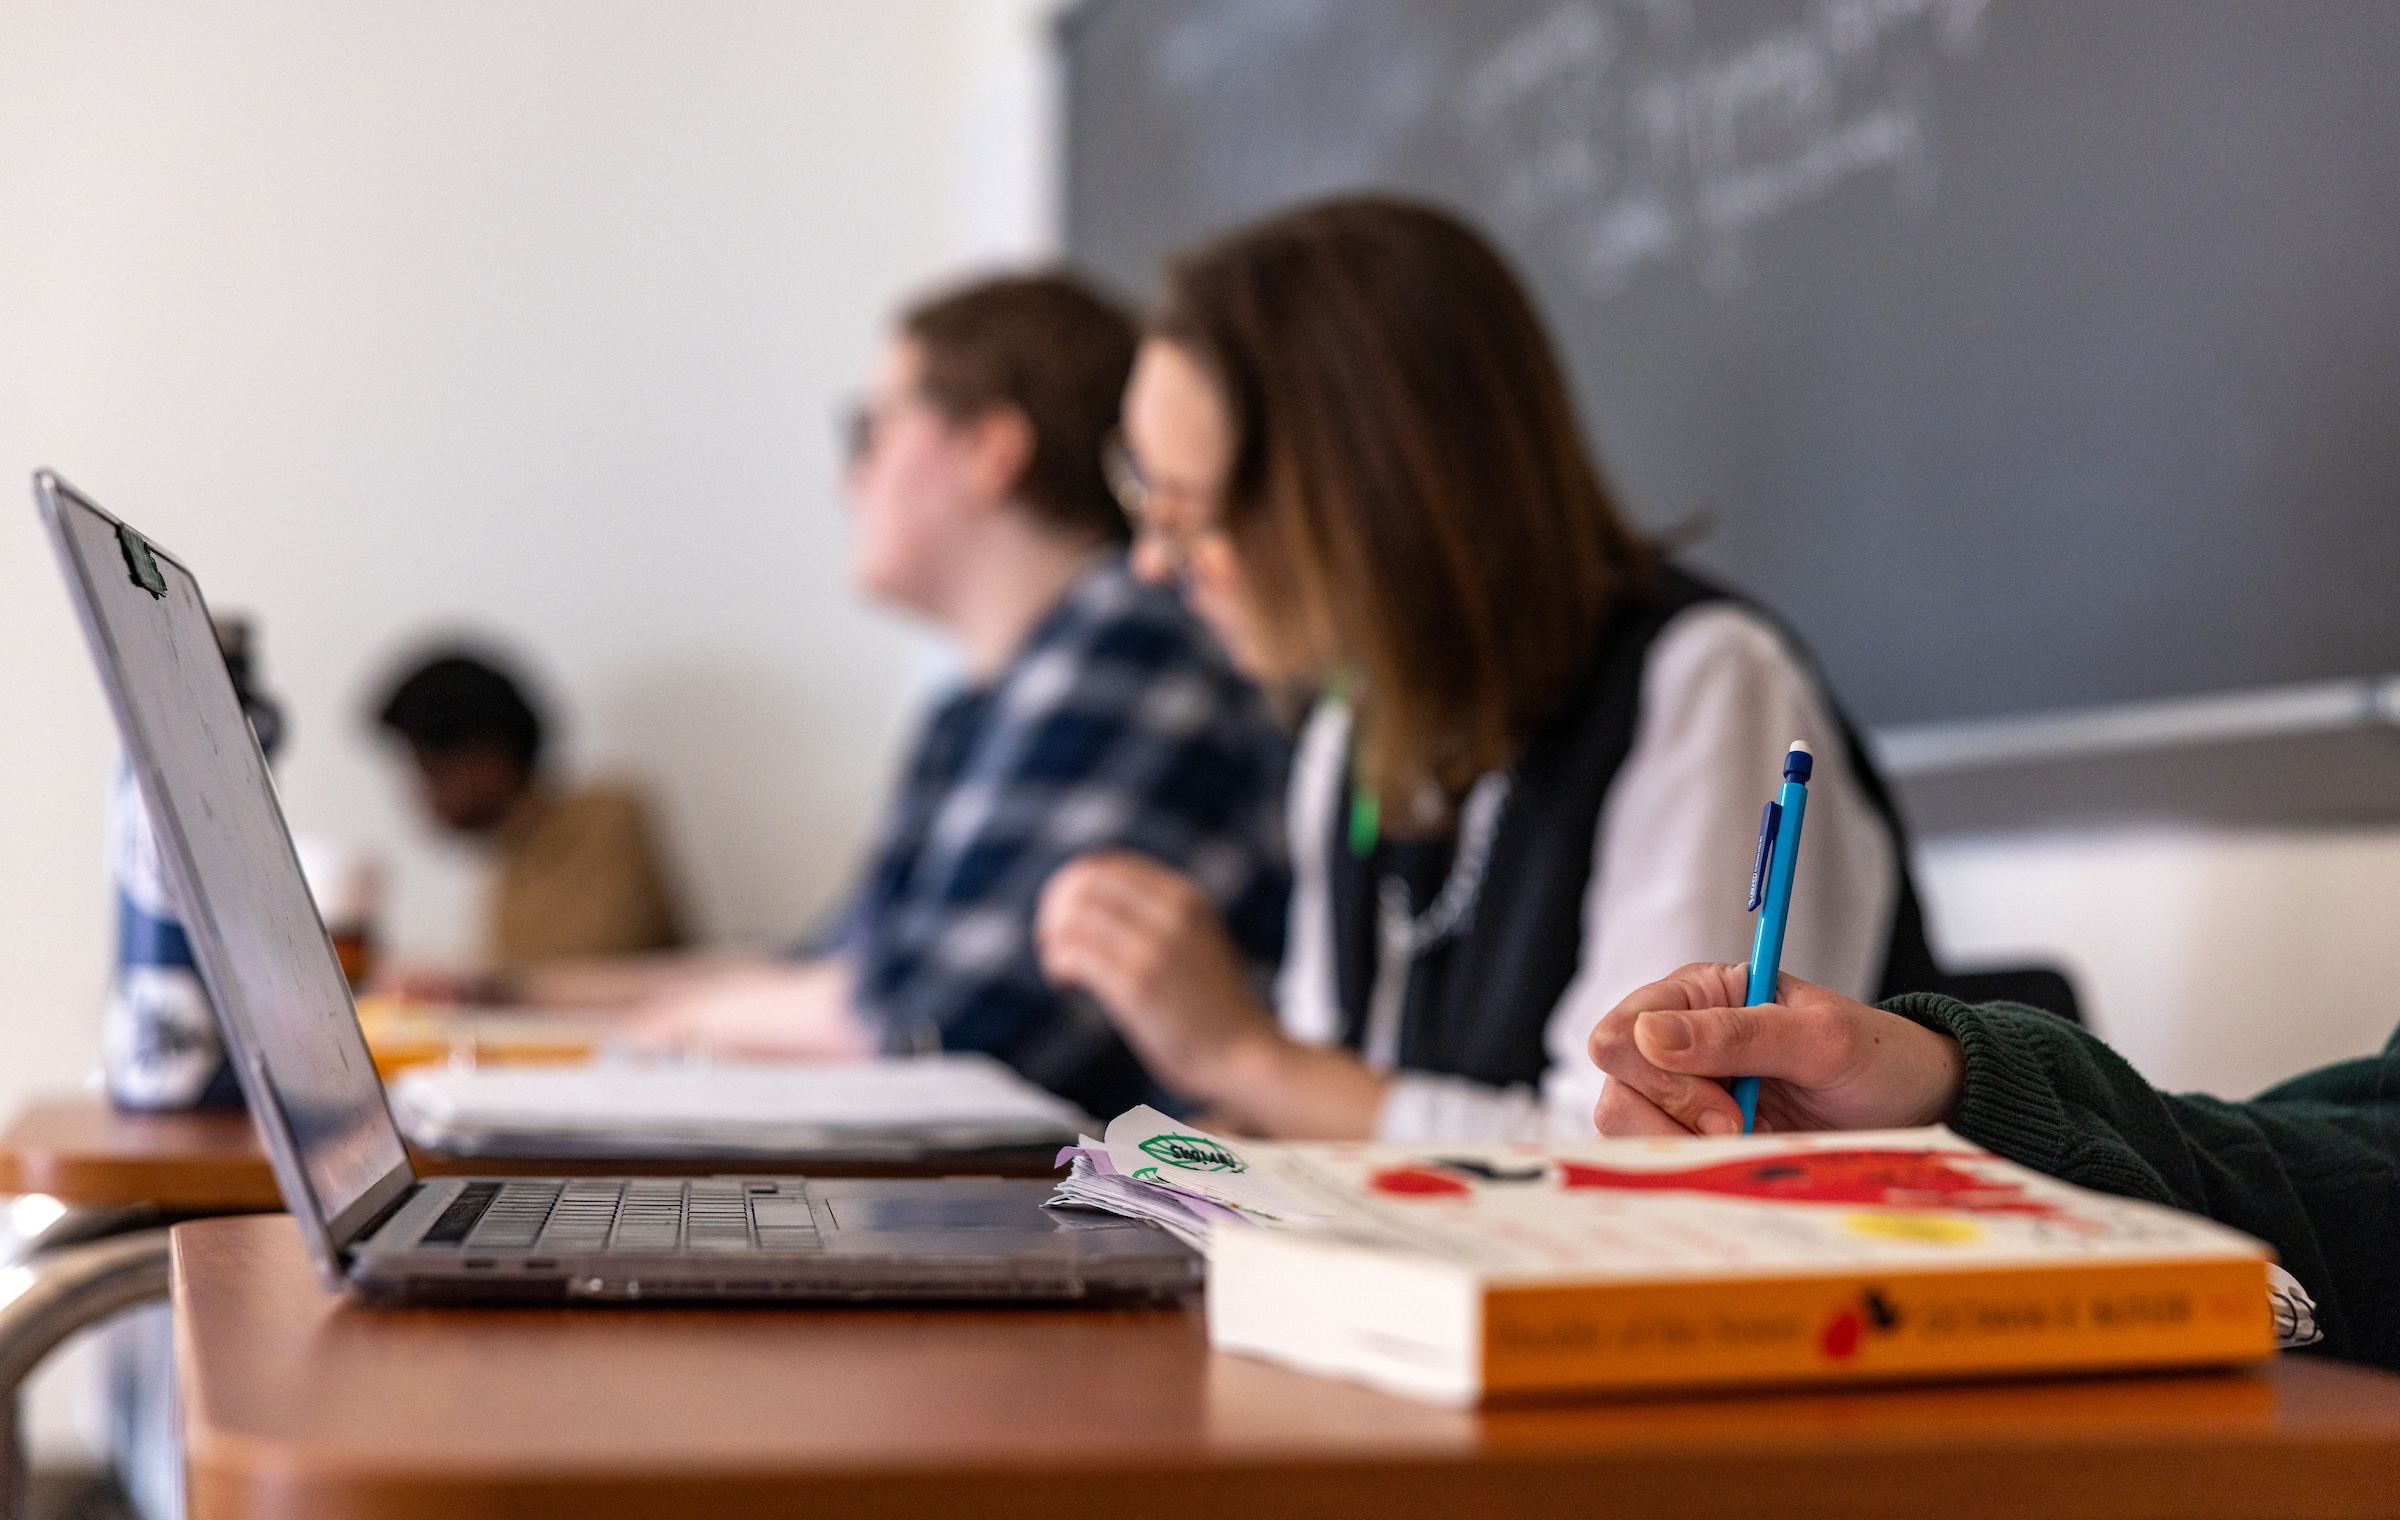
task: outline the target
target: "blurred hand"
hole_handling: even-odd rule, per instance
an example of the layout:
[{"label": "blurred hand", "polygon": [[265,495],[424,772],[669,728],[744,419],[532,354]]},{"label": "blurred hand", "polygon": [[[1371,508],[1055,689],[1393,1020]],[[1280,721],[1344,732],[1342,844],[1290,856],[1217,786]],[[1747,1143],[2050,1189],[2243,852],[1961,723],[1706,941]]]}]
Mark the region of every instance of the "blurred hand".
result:
[{"label": "blurred hand", "polygon": [[1774,1003],[1743,1008],[1748,968],[1699,962],[1632,993],[1597,1025],[1589,1043],[1591,1057],[1610,1079],[1594,1114],[1601,1135],[1741,1134],[1740,1108],[1723,1082],[1740,1075],[1761,1077],[1755,1128],[1760,1131],[1845,1130],[1909,1127],[1941,1122],[1956,1108],[1963,1068],[1956,1042],[1912,1022],[1784,974]]},{"label": "blurred hand", "polygon": [[673,989],[634,1007],[624,1036],[638,1048],[692,1055],[760,1059],[860,1059],[876,1053],[877,1042],[852,1009],[854,975],[845,959],[831,957],[806,962],[737,964],[694,974]]},{"label": "blurred hand", "polygon": [[1057,984],[1084,988],[1101,1002],[1154,1076],[1181,1093],[1212,1101],[1229,1101],[1232,1070],[1243,1054],[1283,1038],[1252,990],[1242,960],[1209,899],[1189,877],[1129,851],[1108,851],[1079,858],[1058,870],[1043,889],[1036,917],[1036,944],[1044,974]]}]

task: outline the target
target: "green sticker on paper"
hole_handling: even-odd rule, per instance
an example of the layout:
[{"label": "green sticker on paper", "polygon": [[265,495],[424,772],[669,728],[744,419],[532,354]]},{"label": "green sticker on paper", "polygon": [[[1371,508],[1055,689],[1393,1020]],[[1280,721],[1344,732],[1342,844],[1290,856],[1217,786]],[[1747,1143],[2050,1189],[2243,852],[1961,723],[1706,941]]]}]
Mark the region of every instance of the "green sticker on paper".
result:
[{"label": "green sticker on paper", "polygon": [[1169,1134],[1156,1136],[1140,1142],[1139,1149],[1160,1161],[1187,1170],[1203,1172],[1238,1173],[1246,1171],[1246,1164],[1219,1142],[1203,1136]]}]

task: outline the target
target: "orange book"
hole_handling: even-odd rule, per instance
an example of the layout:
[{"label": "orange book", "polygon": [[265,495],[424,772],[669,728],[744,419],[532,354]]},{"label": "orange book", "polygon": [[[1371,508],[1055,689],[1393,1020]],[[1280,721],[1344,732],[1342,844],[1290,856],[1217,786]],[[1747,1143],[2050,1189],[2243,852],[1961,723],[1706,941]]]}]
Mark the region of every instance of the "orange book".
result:
[{"label": "orange book", "polygon": [[378,1074],[388,1081],[409,1068],[447,1063],[474,1065],[576,1065],[594,1060],[612,1031],[606,1019],[544,1012],[445,1009],[371,994],[356,1000],[360,1025]]},{"label": "orange book", "polygon": [[1531,1145],[1297,1145],[1218,1141],[1218,1154],[1155,1140],[1144,1152],[1163,1161],[1142,1178],[1240,1207],[1264,1185],[1311,1203],[1278,1224],[1220,1222],[1209,1233],[1208,1311],[1212,1344],[1453,1404],[1519,1395],[2190,1367],[2259,1361],[2275,1351],[2267,1246],[2200,1217],[2058,1183],[1933,1128],[1878,1133]]}]

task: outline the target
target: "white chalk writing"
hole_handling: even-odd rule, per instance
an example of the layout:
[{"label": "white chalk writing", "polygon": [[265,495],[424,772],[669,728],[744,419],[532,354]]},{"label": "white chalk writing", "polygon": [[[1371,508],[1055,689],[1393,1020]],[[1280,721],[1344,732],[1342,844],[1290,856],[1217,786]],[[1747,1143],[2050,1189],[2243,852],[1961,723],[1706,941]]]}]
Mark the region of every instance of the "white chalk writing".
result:
[{"label": "white chalk writing", "polygon": [[1962,58],[1977,50],[1984,0],[1821,0],[1799,18],[1728,46],[1702,44],[1689,0],[1585,0],[1554,9],[1489,50],[1464,73],[1459,105],[1469,132],[1498,175],[1497,212],[1522,234],[1563,240],[1594,294],[1614,294],[1647,261],[1694,257],[1704,278],[1720,289],[1742,283],[1742,235],[1865,171],[1889,169],[1903,193],[1930,194],[1932,163],[1927,103],[1930,56]]}]

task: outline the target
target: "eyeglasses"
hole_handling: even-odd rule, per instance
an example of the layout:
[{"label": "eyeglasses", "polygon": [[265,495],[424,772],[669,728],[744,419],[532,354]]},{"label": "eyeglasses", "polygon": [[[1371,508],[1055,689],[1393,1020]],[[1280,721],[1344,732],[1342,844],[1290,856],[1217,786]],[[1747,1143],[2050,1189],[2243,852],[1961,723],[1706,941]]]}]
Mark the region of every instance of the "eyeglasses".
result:
[{"label": "eyeglasses", "polygon": [[1103,444],[1102,463],[1105,480],[1137,538],[1146,538],[1168,553],[1176,566],[1188,565],[1195,549],[1206,544],[1224,544],[1225,532],[1213,513],[1195,526],[1174,522],[1161,509],[1173,496],[1188,493],[1152,484],[1120,433],[1112,432]]},{"label": "eyeglasses", "polygon": [[897,414],[925,400],[914,392],[907,392],[878,402],[864,395],[852,397],[838,408],[834,420],[837,435],[845,464],[856,467],[874,452],[879,431]]}]

